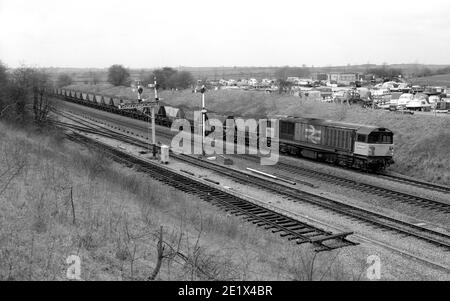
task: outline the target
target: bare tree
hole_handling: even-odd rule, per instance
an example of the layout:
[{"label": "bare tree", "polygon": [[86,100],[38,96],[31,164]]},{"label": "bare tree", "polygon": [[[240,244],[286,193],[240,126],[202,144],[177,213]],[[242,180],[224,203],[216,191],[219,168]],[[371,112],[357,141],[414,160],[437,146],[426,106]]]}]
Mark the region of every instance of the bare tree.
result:
[{"label": "bare tree", "polygon": [[32,107],[35,121],[41,122],[45,120],[48,114],[49,108],[49,101],[47,92],[51,90],[51,87],[48,74],[38,69],[23,66],[16,69],[10,74],[8,83],[5,89],[4,96],[4,103],[2,106],[0,113],[0,117],[3,117],[7,115],[20,122],[26,121],[29,112],[28,108]]},{"label": "bare tree", "polygon": [[34,96],[33,109],[35,121],[38,123],[41,123],[47,120],[47,117],[50,110],[50,104],[47,89],[42,87],[41,88],[37,87],[34,90]]}]

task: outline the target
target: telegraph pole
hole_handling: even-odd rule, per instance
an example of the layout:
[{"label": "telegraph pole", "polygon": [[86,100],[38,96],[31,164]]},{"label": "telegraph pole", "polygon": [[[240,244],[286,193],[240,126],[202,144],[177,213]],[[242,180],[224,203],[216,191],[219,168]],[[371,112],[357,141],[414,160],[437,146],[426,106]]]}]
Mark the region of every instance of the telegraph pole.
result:
[{"label": "telegraph pole", "polygon": [[205,95],[206,89],[204,85],[203,85],[200,91],[202,95],[202,154],[205,155],[204,149],[205,135],[205,125],[206,121],[205,119],[207,111],[205,105]]}]

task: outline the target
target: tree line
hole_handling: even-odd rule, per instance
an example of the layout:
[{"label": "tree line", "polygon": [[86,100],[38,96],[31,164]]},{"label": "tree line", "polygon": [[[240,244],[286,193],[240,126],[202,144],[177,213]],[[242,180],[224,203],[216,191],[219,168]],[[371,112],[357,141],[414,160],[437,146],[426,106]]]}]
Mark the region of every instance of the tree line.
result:
[{"label": "tree line", "polygon": [[194,78],[190,72],[186,71],[179,71],[169,67],[165,67],[161,69],[154,70],[152,74],[146,76],[142,82],[146,85],[154,83],[155,76],[158,84],[161,89],[185,89],[191,87],[195,82]]},{"label": "tree line", "polygon": [[416,72],[414,73],[415,77],[425,77],[437,75],[441,75],[450,74],[450,66],[447,67],[441,68],[440,68],[436,70],[431,70],[430,68],[426,67],[423,68]]},{"label": "tree line", "polygon": [[[169,67],[165,67],[154,71],[146,74],[142,73],[139,80],[146,86],[154,83],[154,78],[156,77],[159,89],[183,89],[190,88],[195,82],[193,75],[187,71],[179,71]],[[107,71],[107,82],[114,86],[129,86],[132,82],[129,69],[124,67],[123,65],[116,64],[109,67]],[[73,80],[71,76],[67,74],[60,74],[57,79],[57,87],[64,87],[73,84]],[[90,73],[91,81],[94,85],[100,82],[98,74]]]},{"label": "tree line", "polygon": [[40,69],[23,66],[12,70],[8,69],[5,65],[0,62],[0,120],[6,120],[14,122],[23,123],[32,120],[38,123],[45,122],[47,118],[50,108],[50,95],[53,89],[53,85],[48,74]]},{"label": "tree line", "polygon": [[392,68],[383,66],[383,67],[376,68],[372,68],[366,71],[365,75],[373,75],[377,77],[378,78],[388,79],[392,79],[401,76],[403,76],[403,70],[399,68]]}]

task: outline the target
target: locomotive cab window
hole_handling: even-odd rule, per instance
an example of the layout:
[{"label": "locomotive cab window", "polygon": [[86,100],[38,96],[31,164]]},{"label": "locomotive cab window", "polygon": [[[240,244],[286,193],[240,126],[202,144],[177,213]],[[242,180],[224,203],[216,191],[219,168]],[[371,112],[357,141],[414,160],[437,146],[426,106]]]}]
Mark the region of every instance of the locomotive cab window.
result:
[{"label": "locomotive cab window", "polygon": [[357,137],[357,142],[361,142],[366,143],[367,141],[367,136],[365,135],[358,134]]},{"label": "locomotive cab window", "polygon": [[371,144],[392,144],[393,142],[393,134],[384,132],[383,133],[379,132],[374,132],[369,135],[368,143]]},{"label": "locomotive cab window", "polygon": [[294,134],[295,130],[295,125],[294,123],[286,122],[282,122],[281,125],[281,132],[285,134]]}]

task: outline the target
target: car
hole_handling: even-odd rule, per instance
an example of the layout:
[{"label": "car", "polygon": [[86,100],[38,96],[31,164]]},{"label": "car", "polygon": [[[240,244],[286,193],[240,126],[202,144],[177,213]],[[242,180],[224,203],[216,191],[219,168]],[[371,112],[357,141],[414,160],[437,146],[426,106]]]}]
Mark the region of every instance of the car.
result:
[{"label": "car", "polygon": [[419,85],[415,85],[413,86],[412,87],[413,93],[423,93],[425,89],[425,88]]},{"label": "car", "polygon": [[414,96],[413,94],[405,93],[406,94],[402,94],[397,100],[391,100],[390,104],[396,106],[396,109],[401,110],[406,108],[408,103],[409,103],[414,100]]}]

